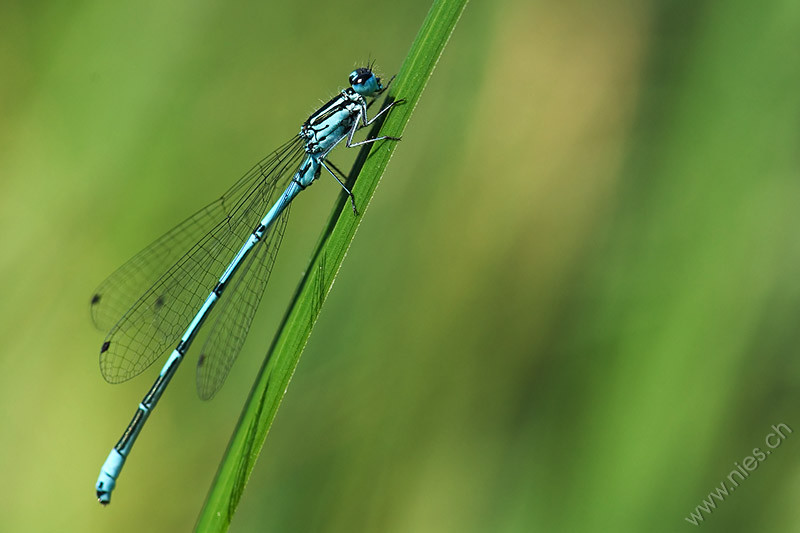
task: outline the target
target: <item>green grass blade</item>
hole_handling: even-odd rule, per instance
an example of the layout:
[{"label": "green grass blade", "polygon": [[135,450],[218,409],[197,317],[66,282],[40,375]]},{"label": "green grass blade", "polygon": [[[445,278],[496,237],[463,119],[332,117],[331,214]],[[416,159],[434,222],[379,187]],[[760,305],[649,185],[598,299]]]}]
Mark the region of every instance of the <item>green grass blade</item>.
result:
[{"label": "green grass blade", "polygon": [[[197,522],[197,531],[225,531],[229,525],[266,436],[323,304],[362,218],[353,214],[344,195],[337,204],[325,229],[256,379]],[[394,95],[405,100],[404,105],[397,105],[382,124],[375,125],[384,135],[401,136],[425,86],[466,4],[466,0],[436,0],[427,15],[391,89],[389,99]],[[357,205],[363,215],[397,143],[393,141],[364,146],[351,173],[351,179],[359,178],[353,189]]]}]

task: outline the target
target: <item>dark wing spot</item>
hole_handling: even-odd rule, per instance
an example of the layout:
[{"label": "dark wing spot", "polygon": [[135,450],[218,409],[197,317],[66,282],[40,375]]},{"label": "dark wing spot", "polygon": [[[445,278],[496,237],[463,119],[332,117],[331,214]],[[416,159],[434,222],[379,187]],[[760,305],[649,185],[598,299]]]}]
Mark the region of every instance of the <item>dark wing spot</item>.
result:
[{"label": "dark wing spot", "polygon": [[94,305],[100,302],[101,298],[101,294],[97,293],[93,295],[91,300],[91,304]]},{"label": "dark wing spot", "polygon": [[206,355],[201,353],[198,359],[198,367],[202,367],[204,364],[206,357]]},{"label": "dark wing spot", "polygon": [[164,297],[165,296],[161,295],[155,300],[154,305],[155,310],[159,310],[163,307],[164,303]]},{"label": "dark wing spot", "polygon": [[104,342],[101,348],[100,354],[101,352],[101,354],[105,352],[109,349],[110,345],[110,341],[105,341],[107,342]]}]

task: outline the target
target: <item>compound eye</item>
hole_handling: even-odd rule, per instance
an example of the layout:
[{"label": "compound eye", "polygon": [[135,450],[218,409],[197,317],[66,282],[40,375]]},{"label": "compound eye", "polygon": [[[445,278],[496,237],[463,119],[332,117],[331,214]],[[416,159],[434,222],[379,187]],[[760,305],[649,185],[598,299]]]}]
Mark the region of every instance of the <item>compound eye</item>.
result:
[{"label": "compound eye", "polygon": [[359,85],[364,83],[372,76],[372,72],[368,69],[364,68],[358,68],[350,74],[349,79],[350,85]]}]

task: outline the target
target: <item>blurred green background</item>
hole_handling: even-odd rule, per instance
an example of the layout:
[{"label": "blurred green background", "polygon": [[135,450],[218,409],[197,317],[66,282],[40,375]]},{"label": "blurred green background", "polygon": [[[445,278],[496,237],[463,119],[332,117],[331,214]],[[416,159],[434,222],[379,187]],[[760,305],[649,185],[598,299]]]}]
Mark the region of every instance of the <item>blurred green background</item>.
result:
[{"label": "blurred green background", "polygon": [[[695,528],[684,519],[780,422],[800,431],[800,362],[798,356],[800,300],[800,3],[794,0],[708,2],[620,0],[610,2],[503,0],[468,5],[376,193],[299,365],[233,523],[232,531],[553,532],[671,532]],[[351,68],[374,58],[385,76],[397,72],[430,3],[352,2],[4,2],[0,4],[0,216],[2,232],[0,323],[0,531],[183,531],[191,529],[258,367],[340,189],[325,178],[298,198],[263,308],[227,384],[212,403],[196,399],[192,353],[139,440],[108,509],[95,503],[93,486],[100,466],[159,369],[117,387],[104,383],[96,361],[103,334],[92,329],[88,300],[100,280],[160,233],[218,195],[257,160],[294,134],[308,114],[344,86]],[[701,525],[707,531],[800,531],[800,433],[794,432]],[[340,148],[333,159],[343,167],[353,156]]]}]

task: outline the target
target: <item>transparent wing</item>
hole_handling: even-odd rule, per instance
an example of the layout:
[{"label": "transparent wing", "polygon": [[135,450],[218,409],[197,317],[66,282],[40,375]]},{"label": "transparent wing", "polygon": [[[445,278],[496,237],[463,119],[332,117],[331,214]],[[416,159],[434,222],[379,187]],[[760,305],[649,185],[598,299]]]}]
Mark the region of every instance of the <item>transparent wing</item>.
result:
[{"label": "transparent wing", "polygon": [[289,208],[287,208],[257,247],[237,274],[232,286],[222,296],[216,310],[218,314],[202,349],[197,363],[196,382],[198,395],[205,400],[211,399],[222,386],[244,343],[261,299],[265,291],[283,236],[288,218]]},{"label": "transparent wing", "polygon": [[197,212],[132,258],[100,285],[92,299],[92,316],[99,327],[107,326],[116,318],[101,348],[100,361],[101,372],[106,380],[113,383],[122,382],[141,373],[168,349],[174,346],[230,261],[271,205],[276,189],[288,180],[304,153],[301,139],[295,138],[257,164],[234,185],[222,198]]},{"label": "transparent wing", "polygon": [[253,193],[254,185],[262,186],[278,163],[292,153],[298,143],[298,139],[293,139],[258,163],[241,178],[219,199],[196,212],[142,250],[120,267],[101,283],[92,296],[90,308],[92,319],[98,329],[108,332],[150,287],[196,243],[213,229],[226,217],[233,217]]}]

